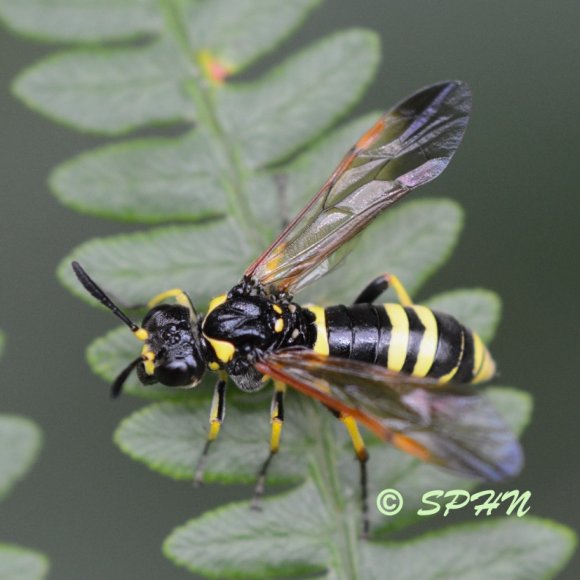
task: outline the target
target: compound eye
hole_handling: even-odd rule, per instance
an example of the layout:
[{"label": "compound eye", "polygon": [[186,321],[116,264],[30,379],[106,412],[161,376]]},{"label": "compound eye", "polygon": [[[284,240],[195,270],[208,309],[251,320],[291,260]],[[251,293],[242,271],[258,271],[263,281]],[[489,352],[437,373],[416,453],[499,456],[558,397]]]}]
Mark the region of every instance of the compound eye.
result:
[{"label": "compound eye", "polygon": [[155,368],[155,377],[163,384],[167,386],[173,386],[177,387],[184,386],[193,386],[199,382],[198,372],[198,368],[192,356],[185,359],[178,359],[163,363]]}]

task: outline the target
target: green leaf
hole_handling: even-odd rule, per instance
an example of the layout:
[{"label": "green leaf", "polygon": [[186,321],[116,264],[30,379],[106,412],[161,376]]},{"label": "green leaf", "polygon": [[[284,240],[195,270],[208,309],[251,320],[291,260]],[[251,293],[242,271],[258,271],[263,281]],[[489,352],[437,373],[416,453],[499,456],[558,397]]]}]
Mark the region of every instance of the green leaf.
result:
[{"label": "green leaf", "polygon": [[188,290],[195,304],[202,308],[215,294],[228,290],[241,276],[245,267],[254,256],[246,241],[229,221],[223,220],[194,226],[173,226],[147,231],[92,240],[81,245],[62,261],[58,270],[58,277],[71,291],[94,305],[96,301],[88,295],[75,278],[70,265],[71,260],[77,260],[96,281],[122,305],[135,306],[146,304],[151,297],[170,288],[178,287]]},{"label": "green leaf", "polygon": [[469,328],[476,331],[485,343],[491,343],[501,316],[501,301],[498,295],[492,291],[481,289],[472,289],[470,290],[457,290],[441,294],[431,298],[424,303],[431,308],[454,316]]},{"label": "green leaf", "polygon": [[82,154],[57,167],[50,179],[51,186],[56,195],[65,205],[82,212],[109,218],[154,223],[169,221],[192,221],[222,214],[226,211],[227,200],[223,185],[224,163],[208,145],[208,138],[203,132],[196,130],[178,139],[141,139],[105,147]]},{"label": "green leaf", "polygon": [[[397,275],[412,296],[433,272],[445,262],[456,244],[463,222],[463,215],[459,205],[449,200],[436,200],[432,199],[408,202],[377,219],[359,239],[355,249],[340,266],[299,297],[303,302],[310,301],[323,304],[336,303],[351,303],[367,284],[382,273],[387,272]],[[389,300],[388,293],[381,300]]]},{"label": "green leaf", "polygon": [[3,355],[5,346],[5,336],[3,332],[1,330],[0,333],[0,357]]},{"label": "green leaf", "polygon": [[328,504],[308,483],[293,492],[265,501],[263,512],[251,511],[247,502],[234,504],[215,510],[176,529],[164,542],[164,551],[168,557],[191,571],[213,577],[248,578],[327,572],[329,577],[377,579],[390,578],[506,578],[548,578],[557,572],[571,555],[575,544],[574,534],[568,528],[543,520],[527,516],[523,519],[500,519],[468,525],[456,526],[409,541],[389,543],[357,540],[350,529],[340,527],[348,523],[345,517],[334,518],[329,512]]},{"label": "green leaf", "polygon": [[60,53],[49,57],[24,71],[14,83],[15,93],[32,108],[62,123],[91,132],[114,135],[148,124],[172,121],[192,121],[194,117],[193,107],[182,87],[191,67],[185,58],[170,41],[160,41],[144,47],[115,49],[88,49]]},{"label": "green leaf", "polygon": [[42,554],[32,550],[9,544],[0,543],[0,580],[40,580],[47,577],[49,567],[49,563],[46,557]]},{"label": "green leaf", "polygon": [[[207,399],[203,405],[197,402],[186,405],[167,402],[152,405],[133,414],[122,422],[115,434],[115,441],[124,452],[147,465],[152,469],[176,479],[192,479],[194,468],[207,436],[210,405]],[[245,393],[238,397],[234,406],[230,396],[227,413],[219,439],[213,444],[205,475],[205,481],[249,483],[255,481],[258,468],[268,455],[268,443],[270,434],[269,403],[271,393],[269,388],[267,393],[251,396]],[[283,456],[272,464],[269,481],[278,483],[298,481],[306,475],[306,449],[313,444],[315,436],[307,420],[313,419],[311,407],[292,393],[285,406],[286,415],[289,419],[284,426]]]},{"label": "green leaf", "polygon": [[65,42],[91,42],[99,40],[116,40],[160,32],[162,21],[157,6],[157,0],[116,0],[112,1],[92,0],[0,0],[0,17],[6,25],[15,31],[41,40]]},{"label": "green leaf", "polygon": [[236,143],[245,163],[252,168],[262,167],[285,158],[320,134],[357,101],[373,76],[379,59],[378,39],[373,33],[356,29],[335,34],[319,42],[290,59],[258,81],[226,87],[217,94],[217,112],[221,118],[224,129]]},{"label": "green leaf", "polygon": [[529,423],[531,419],[533,408],[533,399],[528,393],[511,387],[501,387],[496,386],[486,389],[486,393],[506,423],[517,435],[521,435]]},{"label": "green leaf", "polygon": [[[22,417],[11,415],[0,415],[0,499],[6,496],[17,482],[22,479],[36,459],[41,447],[42,437],[40,429],[31,421]],[[0,580],[33,580],[45,578],[48,568],[48,561],[42,554],[13,545],[0,543]],[[5,342],[4,335],[0,330],[0,355],[1,357]]]},{"label": "green leaf", "polygon": [[[208,147],[209,139],[202,131],[196,130],[178,139],[140,139],[100,148],[77,156],[57,167],[51,175],[50,184],[53,191],[64,204],[81,212],[114,219],[152,223],[170,221],[192,221],[222,214],[226,211],[227,201],[222,178],[227,169],[225,160],[216,155],[214,149]],[[284,197],[288,200],[287,215],[292,216],[314,195],[348,149],[362,133],[372,125],[378,114],[369,114],[336,130],[317,142],[293,162],[285,167],[252,175],[247,189],[252,210],[261,223],[271,225],[271,238],[279,230],[282,221],[275,177],[281,174],[284,178]]]},{"label": "green leaf", "polygon": [[301,24],[314,7],[319,4],[320,0],[294,0],[290,2],[283,0],[213,0],[209,2],[199,2],[192,5],[186,24],[190,44],[198,51],[205,50],[229,69],[236,72],[241,70],[267,51],[272,49]]},{"label": "green leaf", "polygon": [[192,571],[213,577],[253,578],[266,576],[271,577],[281,574],[285,576],[321,572],[328,557],[327,544],[332,537],[336,522],[329,514],[313,486],[307,484],[296,490],[272,500],[265,500],[263,511],[250,510],[247,502],[232,504],[191,521],[174,531],[166,540],[163,548],[166,555],[178,564]]},{"label": "green leaf", "polygon": [[466,580],[485,580],[492,578],[499,580],[511,580],[515,578],[540,579],[553,577],[570,557],[576,542],[573,532],[564,526],[545,520],[527,516],[521,519],[507,518],[451,527],[446,530],[426,535],[406,542],[382,544],[367,541],[361,544],[361,577],[369,580],[389,578],[400,580],[420,578],[426,580],[444,578],[459,578]]},{"label": "green leaf", "polygon": [[24,476],[36,459],[41,447],[41,433],[36,424],[25,418],[9,415],[0,415],[0,498],[5,496],[20,479]]}]

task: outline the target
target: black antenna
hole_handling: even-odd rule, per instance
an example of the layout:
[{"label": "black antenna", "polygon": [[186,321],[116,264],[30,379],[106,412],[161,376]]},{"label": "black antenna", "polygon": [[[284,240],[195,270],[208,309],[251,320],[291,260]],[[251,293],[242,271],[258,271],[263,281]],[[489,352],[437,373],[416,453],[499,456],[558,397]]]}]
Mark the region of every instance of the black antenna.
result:
[{"label": "black antenna", "polygon": [[[75,274],[80,282],[87,291],[102,304],[108,308],[136,334],[143,329],[135,323],[115,305],[112,301],[99,286],[95,283],[78,262],[73,261],[71,265]],[[138,334],[138,338],[142,338]]]},{"label": "black antenna", "polygon": [[124,384],[130,374],[135,368],[142,360],[142,356],[140,356],[130,363],[117,377],[111,387],[111,397],[116,398],[120,395]]}]

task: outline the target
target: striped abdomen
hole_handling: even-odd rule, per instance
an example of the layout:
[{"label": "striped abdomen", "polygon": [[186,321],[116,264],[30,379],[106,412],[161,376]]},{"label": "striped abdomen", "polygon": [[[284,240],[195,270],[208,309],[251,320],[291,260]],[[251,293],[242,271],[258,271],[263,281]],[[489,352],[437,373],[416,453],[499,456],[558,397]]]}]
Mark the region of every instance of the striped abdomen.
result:
[{"label": "striped abdomen", "polygon": [[476,383],[491,379],[495,373],[495,365],[491,356],[478,335],[467,329],[451,316],[433,311],[426,307],[417,305],[406,307],[396,304],[358,304],[351,306],[334,306],[327,308],[313,306],[307,307],[316,316],[317,336],[314,348],[318,353],[354,359],[387,367],[391,370],[419,377],[431,377],[442,383],[450,381],[466,383]]}]

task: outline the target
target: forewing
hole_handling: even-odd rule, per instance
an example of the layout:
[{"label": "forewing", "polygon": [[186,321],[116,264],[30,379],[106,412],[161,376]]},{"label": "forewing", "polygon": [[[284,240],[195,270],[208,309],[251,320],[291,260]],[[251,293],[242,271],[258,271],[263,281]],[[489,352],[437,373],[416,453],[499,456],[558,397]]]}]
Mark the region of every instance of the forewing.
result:
[{"label": "forewing", "polygon": [[471,106],[471,95],[468,86],[461,82],[453,81],[430,86],[413,95],[383,115],[373,127],[353,146],[315,197],[288,226],[271,246],[246,270],[246,275],[257,278],[263,285],[292,293],[328,272],[342,256],[336,251],[365,227],[383,210],[415,188],[432,180],[444,170],[459,145],[466,127]]},{"label": "forewing", "polygon": [[378,366],[335,357],[326,357],[305,349],[287,349],[270,353],[256,365],[259,371],[285,383],[305,394],[315,398],[337,411],[349,414],[387,441],[418,458],[447,468],[460,474],[490,481],[500,481],[514,476],[521,470],[523,459],[520,445],[488,399],[473,388],[464,386],[441,386],[429,380],[409,377]]}]

